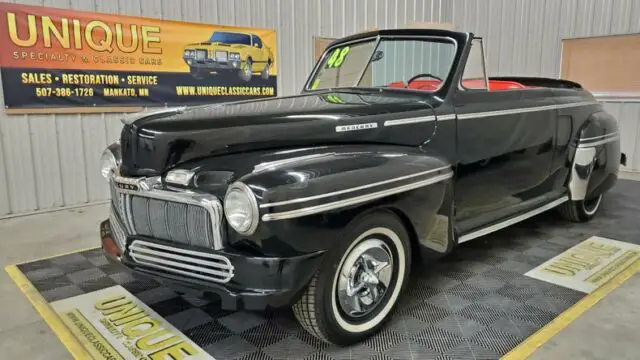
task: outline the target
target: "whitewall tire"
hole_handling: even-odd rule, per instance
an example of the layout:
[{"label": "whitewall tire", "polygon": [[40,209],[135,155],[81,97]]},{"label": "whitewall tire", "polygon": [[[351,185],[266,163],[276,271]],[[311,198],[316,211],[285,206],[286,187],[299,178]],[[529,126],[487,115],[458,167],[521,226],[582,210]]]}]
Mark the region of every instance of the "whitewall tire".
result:
[{"label": "whitewall tire", "polygon": [[393,213],[387,211],[368,214],[355,220],[348,226],[345,238],[325,255],[328,257],[310,283],[302,297],[292,308],[296,317],[305,330],[326,342],[342,345],[353,344],[377,332],[390,317],[393,309],[407,281],[411,266],[411,248],[408,234],[402,223]]},{"label": "whitewall tire", "polygon": [[587,199],[579,201],[568,201],[560,205],[558,208],[560,215],[567,220],[575,222],[585,222],[591,220],[597,213],[600,208],[603,195],[599,194],[600,195],[593,196]]}]

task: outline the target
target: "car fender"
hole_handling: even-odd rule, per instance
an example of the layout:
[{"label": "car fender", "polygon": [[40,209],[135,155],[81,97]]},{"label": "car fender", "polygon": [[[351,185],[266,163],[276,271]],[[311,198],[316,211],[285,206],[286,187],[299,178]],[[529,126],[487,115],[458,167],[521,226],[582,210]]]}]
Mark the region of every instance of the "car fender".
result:
[{"label": "car fender", "polygon": [[619,166],[621,160],[620,145],[620,136],[617,122],[611,115],[604,111],[598,111],[593,113],[582,123],[577,132],[577,138],[574,144],[575,148],[571,162],[571,172],[568,186],[571,200],[578,201],[603,193],[612,187],[617,179]]},{"label": "car fender", "polygon": [[[268,234],[291,236],[291,229],[304,228],[304,224],[324,224],[325,237],[336,238],[340,229],[347,225],[350,220],[364,212],[384,208],[395,212],[404,222],[416,243],[423,250],[444,253],[452,249],[451,223],[450,225],[452,192],[451,183],[453,172],[449,163],[439,156],[422,152],[417,148],[371,145],[323,147],[300,154],[295,153],[273,161],[256,164],[253,170],[238,179],[253,190],[258,200],[259,214],[262,228],[268,228]],[[316,244],[311,244],[304,252],[315,250]]]}]

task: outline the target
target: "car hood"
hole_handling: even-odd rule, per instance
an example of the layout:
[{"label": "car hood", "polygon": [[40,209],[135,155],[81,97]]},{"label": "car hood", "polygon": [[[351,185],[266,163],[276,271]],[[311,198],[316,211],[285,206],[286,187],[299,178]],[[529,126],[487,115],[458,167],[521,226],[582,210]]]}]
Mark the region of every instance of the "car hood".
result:
[{"label": "car hood", "polygon": [[235,48],[242,47],[248,45],[240,44],[230,44],[218,42],[210,42],[204,41],[206,42],[201,42],[191,43],[186,45],[187,47],[206,46],[218,46],[228,48],[228,47]]},{"label": "car hood", "polygon": [[209,156],[268,149],[333,144],[374,143],[417,146],[429,139],[435,130],[435,124],[431,122],[416,123],[409,126],[384,126],[384,120],[411,117],[433,115],[433,108],[424,97],[383,91],[368,92],[334,92],[312,93],[288,97],[272,98],[215,105],[171,109],[139,115],[127,121],[121,132],[122,174],[126,176],[156,176],[179,164]]}]

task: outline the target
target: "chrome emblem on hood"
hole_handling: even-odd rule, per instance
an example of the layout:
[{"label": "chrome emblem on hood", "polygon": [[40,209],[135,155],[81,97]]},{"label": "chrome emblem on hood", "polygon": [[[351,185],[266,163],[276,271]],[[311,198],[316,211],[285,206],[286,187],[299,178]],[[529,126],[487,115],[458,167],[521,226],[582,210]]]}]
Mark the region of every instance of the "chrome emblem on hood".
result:
[{"label": "chrome emblem on hood", "polygon": [[369,129],[377,128],[378,124],[374,122],[375,123],[370,123],[358,124],[348,125],[336,126],[335,131],[338,132],[342,132],[353,131]]}]

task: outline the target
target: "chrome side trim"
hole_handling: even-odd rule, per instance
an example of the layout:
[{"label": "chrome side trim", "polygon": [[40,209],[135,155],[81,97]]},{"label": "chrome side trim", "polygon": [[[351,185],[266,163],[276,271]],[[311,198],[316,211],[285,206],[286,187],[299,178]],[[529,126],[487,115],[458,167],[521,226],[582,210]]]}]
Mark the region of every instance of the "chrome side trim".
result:
[{"label": "chrome side trim", "polygon": [[553,208],[569,200],[569,196],[564,196],[554,201],[532,210],[528,212],[506,220],[496,224],[483,228],[462,236],[458,238],[458,243],[466,242],[474,239],[491,233],[517,223]]},{"label": "chrome side trim", "polygon": [[608,133],[603,135],[592,137],[586,138],[582,138],[578,140],[581,142],[587,142],[591,141],[598,140],[619,135],[619,132],[615,131],[617,132]]},{"label": "chrome side trim", "polygon": [[269,170],[273,170],[283,165],[292,164],[322,157],[330,156],[336,154],[332,152],[333,153],[319,153],[289,158],[261,163],[254,166],[252,173],[258,173]]},{"label": "chrome side trim", "polygon": [[234,268],[230,261],[227,257],[220,255],[190,250],[158,244],[141,240],[134,240],[129,247],[129,254],[136,263],[174,273],[205,280],[221,283],[225,283],[231,280],[234,275]]},{"label": "chrome side trim", "polygon": [[618,141],[619,139],[619,135],[620,134],[616,133],[612,135],[604,138],[601,139],[603,140],[599,140],[588,142],[583,143],[582,141],[578,144],[578,148],[584,148],[593,147],[611,142]]},{"label": "chrome side trim", "polygon": [[411,124],[427,122],[431,122],[436,120],[436,116],[426,116],[422,117],[419,117],[402,119],[390,120],[385,121],[384,124],[385,127],[390,126],[404,125]]},{"label": "chrome side trim", "polygon": [[451,171],[444,174],[436,176],[432,178],[398,187],[372,193],[351,198],[314,206],[312,206],[295,210],[276,213],[263,214],[262,221],[269,221],[287,219],[300,217],[319,213],[337,209],[348,206],[354,205],[373,200],[395,194],[415,189],[440,182],[449,179],[453,176],[453,172]]},{"label": "chrome side trim", "polygon": [[301,198],[269,203],[260,204],[260,208],[265,208],[292,204],[314,200],[346,193],[365,189],[398,181],[404,180],[423,175],[426,175],[450,169],[450,166],[445,166],[438,168],[429,170],[399,177],[368,184],[323,194]]},{"label": "chrome side trim", "polygon": [[437,119],[436,120],[440,121],[453,120],[456,118],[456,114],[446,114],[442,115],[437,115]]},{"label": "chrome side trim", "polygon": [[587,102],[580,102],[564,104],[550,105],[521,108],[519,108],[475,113],[459,114],[458,117],[459,120],[468,119],[479,118],[495,116],[499,116],[516,114],[532,112],[553,110],[560,109],[576,107],[587,106],[599,104],[598,102],[594,101],[589,101]]},{"label": "chrome side trim", "polygon": [[[559,109],[577,107],[595,105],[599,102],[590,101],[588,102],[581,102],[565,104],[538,106],[534,107],[518,108],[485,112],[471,113],[461,114],[457,116],[459,120],[480,118],[494,116],[499,116],[516,114],[543,111],[555,110]],[[405,125],[425,122],[455,120],[456,118],[456,114],[445,114],[441,115],[389,120],[384,122],[384,126],[390,126]]]}]

